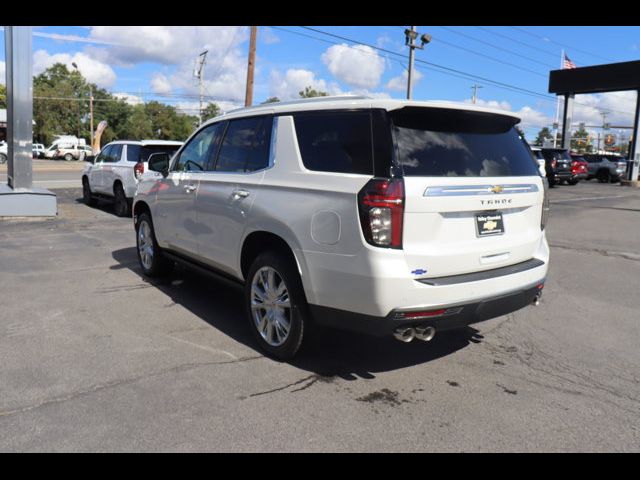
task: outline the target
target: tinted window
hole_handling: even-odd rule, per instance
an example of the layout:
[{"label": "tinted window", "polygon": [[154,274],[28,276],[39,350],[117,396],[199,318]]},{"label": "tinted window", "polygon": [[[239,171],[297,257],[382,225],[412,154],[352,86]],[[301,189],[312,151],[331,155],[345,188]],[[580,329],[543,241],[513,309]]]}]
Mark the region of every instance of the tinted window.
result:
[{"label": "tinted window", "polygon": [[298,142],[304,166],[309,170],[344,173],[373,174],[373,162],[371,126],[370,112],[340,112],[338,113],[323,113],[295,114],[295,125]]},{"label": "tinted window", "polygon": [[408,107],[391,113],[394,124],[399,160],[405,176],[454,176],[471,177],[514,176],[539,176],[537,164],[533,162],[532,154],[513,127],[515,120],[511,117],[470,111]]},{"label": "tinted window", "polygon": [[177,145],[148,145],[144,146],[132,144],[129,144],[127,148],[127,161],[136,162],[140,161],[144,162],[148,161],[149,156],[154,153],[167,153],[171,157],[180,147]]},{"label": "tinted window", "polygon": [[204,171],[210,158],[215,151],[222,131],[225,123],[217,123],[208,126],[201,130],[190,140],[181,153],[173,168],[174,171]]},{"label": "tinted window", "polygon": [[234,172],[249,172],[259,170],[267,167],[269,162],[269,152],[272,117],[259,117],[235,120],[230,122],[223,140],[215,167],[215,171]]},{"label": "tinted window", "polygon": [[101,151],[96,159],[96,162],[106,161],[113,147],[112,145],[108,145]]},{"label": "tinted window", "polygon": [[113,145],[112,145],[105,157],[104,161],[110,163],[118,162],[120,160],[123,146],[122,144],[115,144]]}]

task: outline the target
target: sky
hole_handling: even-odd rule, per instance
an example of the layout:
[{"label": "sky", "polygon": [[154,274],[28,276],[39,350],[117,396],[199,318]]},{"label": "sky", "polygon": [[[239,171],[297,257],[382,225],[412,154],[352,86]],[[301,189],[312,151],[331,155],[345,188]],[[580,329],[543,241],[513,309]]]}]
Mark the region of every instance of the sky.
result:
[{"label": "sky", "polygon": [[[640,27],[514,26],[417,26],[418,35],[431,34],[431,41],[416,51],[413,98],[417,100],[442,100],[471,102],[473,84],[478,86],[478,104],[513,111],[520,116],[528,139],[533,139],[540,128],[552,125],[556,115],[556,98],[548,92],[548,72],[560,68],[562,50],[578,67],[640,59]],[[56,62],[75,63],[87,79],[132,103],[155,100],[174,105],[186,113],[197,115],[199,88],[193,73],[195,61],[201,51],[208,50],[204,74],[206,101],[217,102],[225,112],[244,105],[249,29],[244,26],[37,26],[33,30],[33,68],[36,75]],[[253,103],[260,103],[272,95],[284,100],[297,98],[299,91],[308,86],[333,94],[363,94],[377,97],[406,98],[408,49],[405,45],[405,26],[259,26]],[[605,94],[576,96],[573,122],[596,126],[603,123],[602,113],[606,113],[606,122],[612,125],[632,126],[636,92],[617,92]],[[0,83],[4,83],[4,38],[0,37]],[[612,130],[615,134],[628,137],[630,130]],[[598,129],[588,127],[594,134]]]}]

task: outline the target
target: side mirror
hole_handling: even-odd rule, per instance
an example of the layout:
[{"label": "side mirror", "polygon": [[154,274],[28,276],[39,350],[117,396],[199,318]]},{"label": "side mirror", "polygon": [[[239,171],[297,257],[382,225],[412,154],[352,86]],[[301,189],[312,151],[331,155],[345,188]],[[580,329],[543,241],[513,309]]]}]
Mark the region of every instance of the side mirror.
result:
[{"label": "side mirror", "polygon": [[95,162],[95,156],[93,155],[88,155],[84,157],[84,161],[89,163],[94,164]]},{"label": "side mirror", "polygon": [[148,159],[148,169],[151,171],[159,172],[166,178],[169,172],[169,167],[170,157],[168,153],[159,152],[151,154]]}]

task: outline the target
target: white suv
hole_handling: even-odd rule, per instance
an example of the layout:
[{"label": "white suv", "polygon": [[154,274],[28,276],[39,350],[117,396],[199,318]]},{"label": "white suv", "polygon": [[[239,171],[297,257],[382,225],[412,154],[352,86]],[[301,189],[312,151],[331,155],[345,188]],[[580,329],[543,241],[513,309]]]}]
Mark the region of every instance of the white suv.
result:
[{"label": "white suv", "polygon": [[507,112],[451,103],[406,101],[358,97],[324,98],[241,109],[214,119],[201,126],[170,161],[168,154],[150,158],[149,168],[162,174],[140,181],[133,205],[139,262],[146,276],[163,274],[177,261],[244,282],[247,319],[258,343],[269,354],[283,360],[296,354],[311,322],[380,335],[393,335],[401,341],[430,340],[436,331],[456,328],[512,312],[538,300],[548,271],[549,250],[544,231],[548,210],[545,187],[529,150],[513,128],[520,120]]},{"label": "white suv", "polygon": [[160,152],[172,155],[182,146],[183,142],[155,140],[144,140],[142,141],[115,141],[106,145],[95,158],[91,156],[84,157],[87,161],[82,173],[83,197],[86,204],[94,205],[98,197],[113,199],[116,214],[120,216],[127,216],[130,212],[130,208],[140,176],[146,171],[148,158],[151,154]]}]

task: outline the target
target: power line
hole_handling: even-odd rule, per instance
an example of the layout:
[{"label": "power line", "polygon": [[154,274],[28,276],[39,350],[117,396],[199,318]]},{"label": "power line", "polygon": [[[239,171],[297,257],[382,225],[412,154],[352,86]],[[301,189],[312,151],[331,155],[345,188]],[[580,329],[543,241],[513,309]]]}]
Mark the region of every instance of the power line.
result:
[{"label": "power line", "polygon": [[466,51],[475,55],[489,59],[498,63],[512,67],[529,73],[543,77],[546,77],[546,75],[536,71],[505,61],[496,58],[476,51],[475,50],[460,46],[442,39],[441,37],[433,37],[433,39],[439,41],[439,42],[461,50]]},{"label": "power line", "polygon": [[475,26],[475,28],[479,29],[492,34],[509,40],[513,42],[534,50],[544,53],[556,59],[558,58],[557,52],[552,52],[516,39],[507,35],[500,33],[496,32],[485,27]]},{"label": "power line", "polygon": [[511,26],[509,28],[516,30],[543,41],[547,41],[555,44],[559,46],[583,53],[584,54],[609,62],[613,62],[614,60],[580,49],[576,47],[561,43],[547,37],[541,36],[519,27]]},{"label": "power line", "polygon": [[518,52],[499,46],[493,44],[489,42],[485,41],[473,36],[460,32],[455,29],[443,26],[437,27],[449,31],[455,34],[475,41],[489,46],[493,48],[510,54],[518,57],[549,68],[555,69],[556,67],[552,65],[545,63],[524,55],[522,53]]},{"label": "power line", "polygon": [[[442,73],[449,74],[454,73],[463,78],[483,81],[496,87],[508,90],[525,95],[533,96],[544,100],[548,102],[556,103],[556,97],[555,97],[514,85],[473,74],[416,58],[416,62],[440,69]],[[311,27],[301,26],[302,28],[353,43],[363,45],[396,56],[405,57],[401,53],[395,52],[363,42],[355,40],[339,35],[317,29]],[[591,105],[584,104],[574,101],[574,105],[578,105],[590,107],[600,111],[600,109]],[[632,115],[632,112],[609,109],[607,111],[613,111],[627,115]]]}]

